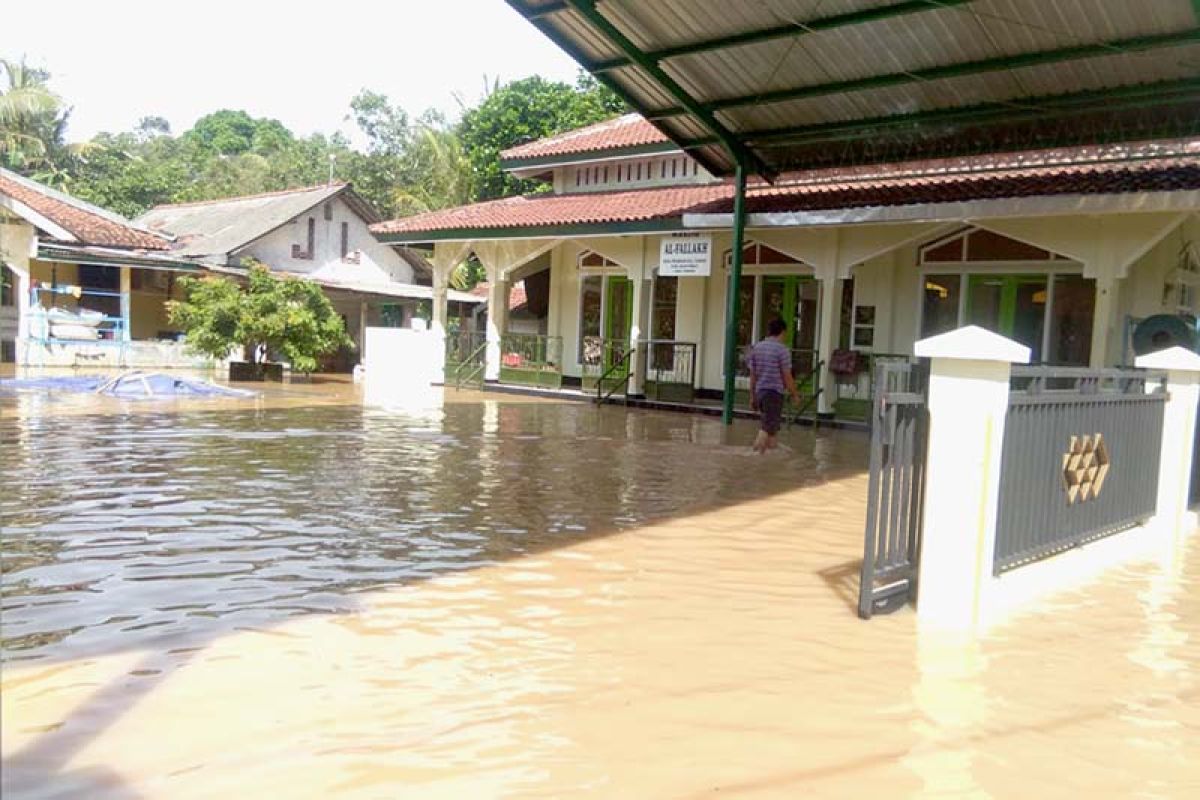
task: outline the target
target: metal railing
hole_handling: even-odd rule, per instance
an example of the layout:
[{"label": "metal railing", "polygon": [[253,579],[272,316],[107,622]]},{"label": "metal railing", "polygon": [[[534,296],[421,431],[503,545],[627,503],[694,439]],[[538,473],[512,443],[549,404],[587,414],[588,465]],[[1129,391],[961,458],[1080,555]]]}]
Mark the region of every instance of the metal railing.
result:
[{"label": "metal railing", "polygon": [[582,339],[581,366],[581,375],[584,389],[589,391],[598,387],[622,389],[628,384],[631,355],[630,341],[623,339],[611,339],[595,336],[589,336]]},{"label": "metal railing", "polygon": [[558,388],[562,385],[562,337],[531,334],[508,333],[502,336],[500,350],[501,354],[500,377],[501,382]]},{"label": "metal railing", "polygon": [[883,362],[876,367],[871,415],[871,445],[863,560],[860,579],[859,616],[868,620],[874,613],[894,610],[915,594],[923,502],[928,424],[926,398],[928,371],[926,365],[903,362]]},{"label": "metal railing", "polygon": [[[126,326],[129,322],[120,313],[114,314],[104,307],[121,306],[123,295],[120,291],[96,289],[84,287],[42,283],[30,288],[29,338],[40,343],[53,342],[124,343],[128,338]],[[75,298],[77,308],[72,309],[56,306],[58,297]],[[49,298],[49,307],[41,305],[44,296]]]},{"label": "metal railing", "polygon": [[465,385],[482,385],[486,364],[486,333],[479,331],[458,331],[446,334],[445,345],[445,384],[461,388]]},{"label": "metal railing", "polygon": [[652,399],[674,402],[689,402],[694,399],[697,358],[697,343],[677,340],[644,340],[637,344],[642,351],[646,366],[645,387],[646,395]]},{"label": "metal railing", "polygon": [[998,520],[994,556],[995,575],[1136,525],[1151,517],[1155,512],[1163,419],[1167,397],[1164,374],[1133,370],[1038,367],[1013,368],[1001,460]]}]

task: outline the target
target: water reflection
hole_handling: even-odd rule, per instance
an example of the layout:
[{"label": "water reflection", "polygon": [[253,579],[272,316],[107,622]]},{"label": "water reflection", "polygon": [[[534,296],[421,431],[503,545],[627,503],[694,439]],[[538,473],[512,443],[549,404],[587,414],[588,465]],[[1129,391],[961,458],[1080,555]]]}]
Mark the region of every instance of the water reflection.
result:
[{"label": "water reflection", "polygon": [[793,430],[781,456],[749,456],[750,425],[727,430],[710,418],[453,395],[439,411],[412,412],[336,405],[258,406],[221,411],[8,415],[3,419],[4,613],[3,748],[5,797],[469,797],[928,796],[1185,795],[1200,779],[1195,757],[1200,626],[1196,547],[1170,570],[1144,564],[1053,599],[977,641],[929,639],[907,610],[863,624],[849,609],[842,575],[853,574],[861,545],[864,438]]}]

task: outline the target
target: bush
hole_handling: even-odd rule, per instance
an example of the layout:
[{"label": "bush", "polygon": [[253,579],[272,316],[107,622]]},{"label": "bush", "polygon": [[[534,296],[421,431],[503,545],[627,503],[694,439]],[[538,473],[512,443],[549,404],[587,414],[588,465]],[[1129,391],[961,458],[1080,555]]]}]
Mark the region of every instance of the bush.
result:
[{"label": "bush", "polygon": [[318,358],[352,343],[346,333],[343,321],[318,285],[302,279],[276,276],[260,263],[250,268],[247,284],[244,288],[223,277],[183,278],[180,282],[187,299],[168,303],[169,321],[185,331],[188,350],[217,359],[226,358],[234,347],[241,346],[256,359],[260,348],[289,362],[294,370],[308,374],[318,367]]}]

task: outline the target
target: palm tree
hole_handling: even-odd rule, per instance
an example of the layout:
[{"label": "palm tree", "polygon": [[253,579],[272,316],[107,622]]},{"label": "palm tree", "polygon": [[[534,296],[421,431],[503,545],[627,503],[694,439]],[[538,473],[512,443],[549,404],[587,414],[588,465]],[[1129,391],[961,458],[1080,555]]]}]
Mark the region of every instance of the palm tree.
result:
[{"label": "palm tree", "polygon": [[48,151],[48,144],[38,133],[48,127],[52,132],[55,128],[55,121],[63,107],[63,101],[46,86],[46,71],[28,67],[23,59],[19,62],[0,59],[0,70],[6,78],[6,85],[0,85],[0,159],[16,166],[32,159],[44,158]]}]

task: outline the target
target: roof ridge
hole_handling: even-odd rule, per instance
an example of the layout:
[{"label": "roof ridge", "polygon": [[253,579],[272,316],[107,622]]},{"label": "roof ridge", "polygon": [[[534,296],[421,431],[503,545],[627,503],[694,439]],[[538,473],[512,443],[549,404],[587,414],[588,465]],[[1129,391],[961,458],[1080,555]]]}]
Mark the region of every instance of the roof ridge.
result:
[{"label": "roof ridge", "polygon": [[108,221],[166,241],[173,241],[173,236],[154,230],[114,212],[58,190],[47,185],[2,167],[0,167],[0,176],[28,189],[83,212],[92,214]]},{"label": "roof ridge", "polygon": [[150,210],[210,205],[292,194],[298,194],[315,191],[321,189],[344,189],[351,184],[346,181],[336,181],[332,183],[318,184],[259,193],[253,194],[184,202],[180,203],[169,203],[153,206]]},{"label": "roof ridge", "polygon": [[566,142],[613,128],[640,123],[651,124],[644,117],[634,111],[547,136],[531,140],[505,149],[500,152],[500,159],[511,158],[513,153],[535,146],[540,147],[558,143]]}]

